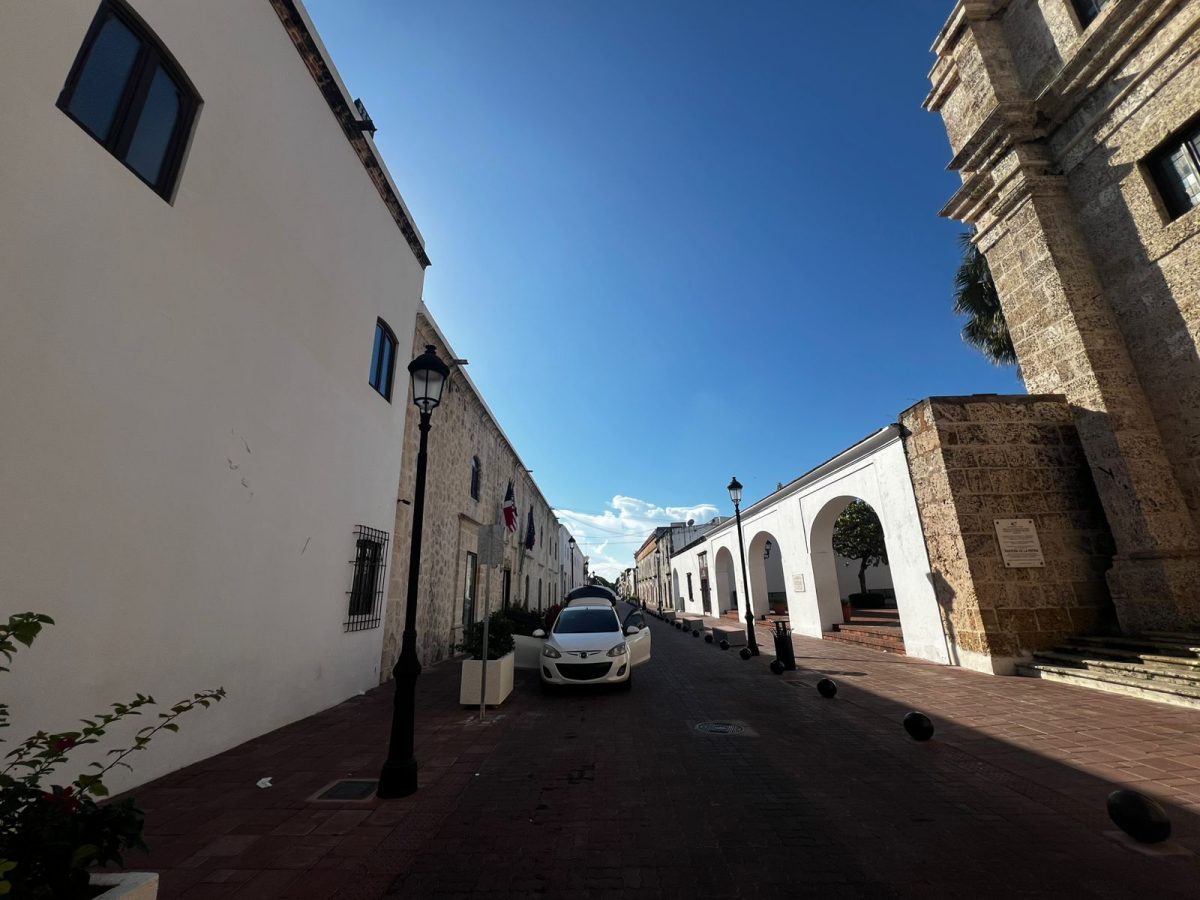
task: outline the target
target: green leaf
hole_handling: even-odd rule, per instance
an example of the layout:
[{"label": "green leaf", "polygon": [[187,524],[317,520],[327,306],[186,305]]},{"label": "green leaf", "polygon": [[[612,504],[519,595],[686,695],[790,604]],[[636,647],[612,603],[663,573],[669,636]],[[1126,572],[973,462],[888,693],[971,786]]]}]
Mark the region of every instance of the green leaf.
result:
[{"label": "green leaf", "polygon": [[76,848],[71,857],[71,866],[78,867],[82,865],[97,854],[99,847],[93,844],[85,844]]},{"label": "green leaf", "polygon": [[172,723],[164,723],[162,727],[167,730],[174,732],[178,732],[179,728],[178,724]]}]

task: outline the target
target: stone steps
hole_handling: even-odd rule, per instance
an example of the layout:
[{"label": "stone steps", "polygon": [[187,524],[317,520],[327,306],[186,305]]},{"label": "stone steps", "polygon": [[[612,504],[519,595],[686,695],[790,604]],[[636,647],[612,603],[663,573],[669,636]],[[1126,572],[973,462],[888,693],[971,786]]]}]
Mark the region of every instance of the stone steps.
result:
[{"label": "stone steps", "polygon": [[1200,635],[1183,632],[1155,632],[1132,637],[1088,636],[1075,637],[1049,651],[1034,652],[1031,663],[1017,664],[1017,674],[1081,686],[1181,706],[1200,708]]},{"label": "stone steps", "polygon": [[1093,669],[1035,663],[1017,665],[1016,670],[1019,675],[1074,685],[1174,705],[1200,709],[1200,687],[1191,688],[1159,682],[1147,682],[1122,675],[1107,674]]},{"label": "stone steps", "polygon": [[902,633],[899,628],[888,626],[862,626],[841,624],[835,626],[833,631],[823,633],[823,639],[881,650],[903,655],[905,651]]}]

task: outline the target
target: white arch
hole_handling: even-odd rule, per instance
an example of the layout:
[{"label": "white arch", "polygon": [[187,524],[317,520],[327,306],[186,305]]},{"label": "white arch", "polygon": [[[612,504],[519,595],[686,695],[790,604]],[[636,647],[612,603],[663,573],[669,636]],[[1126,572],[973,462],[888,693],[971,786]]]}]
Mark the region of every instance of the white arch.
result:
[{"label": "white arch", "polygon": [[[763,530],[756,533],[750,541],[747,551],[747,566],[750,583],[753,613],[758,618],[771,610],[771,596],[783,595],[782,599],[786,602],[787,596],[787,589],[784,577],[783,552],[779,539],[770,531]],[[770,554],[767,553],[767,543],[770,542]]]}]

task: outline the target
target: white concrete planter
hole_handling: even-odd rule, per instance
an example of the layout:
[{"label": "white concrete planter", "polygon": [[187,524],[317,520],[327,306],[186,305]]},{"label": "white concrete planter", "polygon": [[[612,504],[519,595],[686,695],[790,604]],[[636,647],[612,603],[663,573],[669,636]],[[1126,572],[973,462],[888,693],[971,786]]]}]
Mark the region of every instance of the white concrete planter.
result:
[{"label": "white concrete planter", "polygon": [[541,665],[540,661],[545,639],[521,635],[514,635],[515,647],[515,669],[538,669]]},{"label": "white concrete planter", "polygon": [[93,873],[90,877],[90,885],[109,888],[97,896],[95,900],[153,900],[157,897],[159,878],[158,873],[130,872],[119,872],[115,873]]},{"label": "white concrete planter", "polygon": [[[487,669],[486,704],[492,706],[499,706],[513,690],[515,652],[511,652],[500,659],[486,661]],[[480,704],[480,685],[482,660],[467,659],[462,662],[460,693],[460,704],[470,706]]]}]

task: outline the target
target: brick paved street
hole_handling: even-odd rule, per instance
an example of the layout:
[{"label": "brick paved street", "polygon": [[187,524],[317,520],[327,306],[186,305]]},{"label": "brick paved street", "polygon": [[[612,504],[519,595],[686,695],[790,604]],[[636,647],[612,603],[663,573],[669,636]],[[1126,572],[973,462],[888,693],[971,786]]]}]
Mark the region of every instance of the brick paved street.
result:
[{"label": "brick paved street", "polygon": [[[527,676],[490,725],[465,724],[471,716],[457,707],[457,664],[440,665],[422,675],[419,729],[422,790],[409,800],[318,804],[306,800],[337,777],[376,775],[386,738],[391,690],[385,687],[137,790],[148,815],[151,855],[129,860],[130,867],[163,871],[161,897],[260,897],[693,896],[1200,896],[1200,713],[1028,679],[994,678],[817,640],[795,638],[800,671],[776,678],[766,670],[769,654],[750,662],[654,621],[654,661],[639,670],[632,694],[579,692],[543,697]],[[1154,794],[1169,806],[1176,832],[1164,849],[1148,852],[1119,838],[1104,811],[1106,793],[1123,783]],[[938,734],[927,745],[910,741],[899,725],[903,714],[916,706],[935,718]],[[693,726],[711,720],[743,724],[741,735],[702,735]],[[842,687],[836,700],[822,700],[811,686],[824,670]],[[264,775],[274,778],[271,789],[254,787]]]}]

